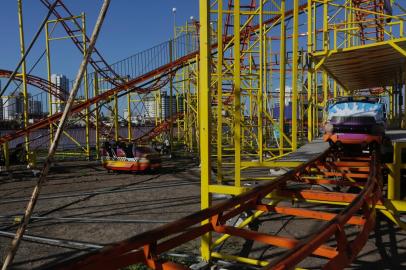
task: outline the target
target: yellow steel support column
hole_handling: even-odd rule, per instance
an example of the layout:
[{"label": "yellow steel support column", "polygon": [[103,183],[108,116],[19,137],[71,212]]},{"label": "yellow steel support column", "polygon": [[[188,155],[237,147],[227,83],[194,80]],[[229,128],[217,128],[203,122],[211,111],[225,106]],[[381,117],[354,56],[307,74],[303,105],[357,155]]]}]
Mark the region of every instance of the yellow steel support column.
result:
[{"label": "yellow steel support column", "polygon": [[218,102],[217,107],[217,183],[220,185],[223,177],[222,168],[222,143],[223,121],[222,112],[223,108],[222,93],[223,92],[222,85],[223,82],[222,77],[223,76],[222,71],[223,65],[222,67],[223,61],[223,38],[222,34],[223,18],[223,0],[218,0],[217,5],[218,5],[217,22],[217,65],[216,70],[217,68],[217,98]]},{"label": "yellow steel support column", "polygon": [[6,142],[2,144],[3,146],[3,151],[5,163],[5,167],[7,171],[10,169],[10,161],[9,148],[9,144],[10,143]]},{"label": "yellow steel support column", "polygon": [[[264,85],[264,77],[265,79],[264,71],[266,68],[266,59],[264,42],[266,42],[265,34],[264,33],[264,29],[265,25],[263,25],[263,1],[260,1],[259,6],[259,26],[260,24],[259,33],[259,46],[260,60],[259,75],[259,79],[257,95],[257,108],[258,126],[257,131],[258,129],[258,149],[259,161],[263,163],[263,92],[265,88],[266,90],[266,85]],[[249,114],[252,114],[251,110]]]},{"label": "yellow steel support column", "polygon": [[[45,25],[46,45],[46,49],[47,69],[47,77],[48,81],[51,81],[51,64],[50,55],[49,38],[49,34],[48,21]],[[52,98],[51,91],[49,91],[48,94],[48,107],[49,115],[50,117],[53,113]],[[54,134],[53,128],[53,124],[52,123],[49,125],[49,129],[50,135],[49,134],[50,140],[50,144],[52,143]],[[51,86],[48,87],[51,88]]]},{"label": "yellow steel support column", "polygon": [[293,49],[292,47],[293,52],[292,75],[292,149],[294,152],[297,148],[297,134],[298,126],[297,128],[298,122],[297,118],[298,112],[298,57],[299,27],[299,5],[298,0],[293,0],[294,4],[293,17]]},{"label": "yellow steel support column", "polygon": [[[99,159],[100,157],[100,148],[99,150],[100,142],[100,133],[99,120],[100,122],[99,115],[100,111],[99,104],[97,101],[95,104],[95,143],[96,159]],[[94,80],[93,84],[94,88],[94,96],[98,96],[99,92],[99,84],[97,72],[94,72]]]},{"label": "yellow steel support column", "polygon": [[[211,56],[210,49],[210,40],[209,29],[210,25],[209,6],[209,1],[205,0],[199,0],[200,28],[200,57],[199,80],[198,90],[199,110],[199,131],[201,174],[201,208],[204,209],[211,205],[211,197],[209,193],[209,185],[211,181],[210,148],[210,139],[211,135],[210,128],[210,111],[211,107],[210,98],[210,84],[211,80],[210,71]],[[201,255],[203,259],[207,261],[210,260],[211,233],[208,233],[201,237]],[[202,221],[203,224],[207,224],[210,220]]]},{"label": "yellow steel support column", "polygon": [[309,64],[307,74],[307,100],[308,104],[307,111],[307,134],[308,140],[309,142],[313,140],[313,102],[314,102],[312,98],[312,85],[313,75],[312,64],[310,60],[310,55],[312,52],[313,41],[312,40],[313,36],[312,35],[312,4],[313,6],[312,0],[308,0],[307,13],[307,30],[308,34],[307,37],[307,48],[308,58]]},{"label": "yellow steel support column", "polygon": [[401,161],[402,163],[401,156],[401,143],[394,142],[393,147],[393,163],[388,166],[390,168],[390,172],[388,176],[388,187],[387,198],[391,200],[396,200],[400,199],[400,177],[401,177],[400,173]]},{"label": "yellow steel support column", "polygon": [[[173,116],[173,81],[175,77],[174,74],[171,74],[171,77],[169,82],[170,84],[169,103],[169,117],[172,118]],[[170,150],[172,153],[173,143],[173,121],[169,121],[169,134]],[[173,45],[174,47],[174,40],[171,40],[169,44],[169,54],[170,62],[174,61],[173,60],[173,56],[174,50]]]},{"label": "yellow steel support column", "polygon": [[403,88],[403,119],[402,123],[401,128],[406,128],[406,86],[402,86],[402,88],[400,90],[401,92]]},{"label": "yellow steel support column", "polygon": [[[326,53],[327,52],[329,48],[329,42],[328,21],[328,6],[329,0],[324,0],[323,11],[323,49]],[[329,91],[328,84],[328,75],[327,73],[324,69],[322,72],[322,83],[323,99],[322,106],[325,107],[327,103],[328,95],[328,89]],[[323,120],[325,116],[326,115],[323,115]],[[323,110],[324,114],[325,110]]]},{"label": "yellow steel support column", "polygon": [[[312,130],[313,138],[317,136],[318,136],[318,106],[319,108],[318,99],[318,72],[315,70],[313,74],[313,81],[312,83],[313,87],[312,91],[313,97],[312,96],[313,101],[312,120],[313,120],[312,125]],[[317,15],[316,17],[317,9],[317,5],[315,1],[312,2],[314,2],[314,6],[312,10],[312,32],[313,38],[312,47],[312,51],[316,51],[317,49],[317,36],[318,30],[317,25]]]},{"label": "yellow steel support column", "polygon": [[131,93],[128,93],[127,98],[127,109],[128,114],[127,118],[128,124],[127,122],[128,132],[128,140],[130,140],[132,139],[132,135],[131,118]]},{"label": "yellow steel support column", "polygon": [[284,132],[285,102],[286,67],[286,42],[285,7],[285,0],[281,0],[280,11],[281,15],[280,24],[280,63],[280,100],[279,105],[280,103],[279,127],[280,126],[279,138],[280,142],[279,143],[280,155],[283,155],[284,151],[284,140],[283,136]]},{"label": "yellow steel support column", "polygon": [[119,130],[118,111],[118,98],[117,94],[118,93],[114,94],[114,123],[115,137],[115,141],[118,141],[119,139]]},{"label": "yellow steel support column", "polygon": [[[24,127],[25,129],[28,125],[29,119],[28,96],[27,82],[26,73],[26,61],[24,60],[21,65],[22,69],[22,73],[21,73],[23,85],[23,119]],[[19,26],[20,48],[20,53],[21,57],[24,57],[25,51],[24,30],[23,19],[22,0],[18,0],[18,16]],[[29,132],[25,137],[25,141],[26,159],[29,164],[30,161],[30,157],[29,136]]]},{"label": "yellow steel support column", "polygon": [[241,60],[240,52],[241,54],[240,45],[240,0],[235,0],[234,3],[233,17],[234,21],[233,23],[234,37],[234,45],[233,49],[234,63],[233,77],[234,87],[233,91],[234,103],[234,136],[235,158],[235,186],[240,188],[241,182],[241,65],[240,58]]},{"label": "yellow steel support column", "polygon": [[[86,155],[87,159],[90,159],[90,122],[89,111],[89,107],[86,107],[85,112],[85,131],[86,139],[85,137],[86,143]],[[83,57],[86,57],[87,52],[86,31],[86,18],[84,13],[81,14],[82,20],[82,32],[83,52]],[[87,101],[89,99],[88,78],[87,68],[86,67],[83,79],[85,100]]]}]

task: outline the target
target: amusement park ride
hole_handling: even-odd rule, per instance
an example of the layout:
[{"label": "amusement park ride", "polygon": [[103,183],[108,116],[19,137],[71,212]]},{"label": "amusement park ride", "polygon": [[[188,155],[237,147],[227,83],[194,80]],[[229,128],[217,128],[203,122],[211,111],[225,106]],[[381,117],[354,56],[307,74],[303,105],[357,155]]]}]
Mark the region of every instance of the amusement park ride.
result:
[{"label": "amusement park ride", "polygon": [[[405,11],[400,0],[276,0],[269,1],[242,0],[199,0],[200,19],[175,28],[175,38],[110,66],[95,48],[88,62],[94,71],[85,74],[80,90],[84,98],[75,100],[70,111],[74,116],[85,119],[86,129],[85,146],[65,130],[66,136],[76,143],[86,158],[99,158],[107,170],[135,172],[159,168],[163,160],[151,150],[152,140],[162,143],[169,137],[171,151],[178,145],[200,156],[201,184],[201,210],[179,220],[87,254],[50,264],[49,269],[117,269],[133,264],[142,263],[153,269],[189,269],[160,255],[200,236],[202,259],[209,262],[219,259],[270,269],[292,269],[311,257],[320,258],[323,269],[343,269],[355,260],[374,228],[377,212],[381,213],[402,229],[406,229],[401,215],[406,211],[405,190],[401,189],[402,173],[406,166],[401,157],[406,147],[406,141],[391,139],[389,129],[401,130],[406,127],[406,90],[405,86],[406,40],[404,36]],[[249,223],[269,213],[321,221],[321,226],[305,241],[248,229]],[[56,24],[62,26],[71,42],[86,56],[89,39],[86,33],[84,15],[75,16],[61,0],[55,6],[48,0],[40,0],[55,18],[46,22],[46,43],[52,40],[47,25]],[[34,133],[47,128],[47,138],[52,142],[55,126],[64,113],[51,111],[49,116],[31,125],[25,118],[23,128],[0,137],[7,168],[10,146],[22,139],[27,153],[33,152],[31,144],[36,138]],[[270,260],[223,253],[217,248],[230,237],[237,237],[286,250]],[[154,128],[140,132],[131,123],[132,112],[145,110],[147,101],[153,100],[158,112],[161,107],[161,89],[167,87],[176,99],[170,99],[170,116],[164,119],[161,112],[153,116]],[[23,72],[17,76],[14,71],[0,70],[0,76],[31,85],[65,101],[58,86],[50,82],[51,60],[47,45],[48,80]],[[332,146],[303,160],[295,159],[295,153],[301,153],[301,147],[315,145],[314,140],[323,135]],[[126,100],[128,115],[127,136],[120,134],[118,100]],[[101,120],[101,111],[112,103],[113,129],[109,129]],[[269,168],[289,168],[288,173],[278,177],[269,174]],[[215,194],[231,195],[231,199],[214,204],[212,199]],[[247,218],[233,227],[229,220],[247,212]],[[345,151],[350,145],[369,146],[366,150],[354,152]],[[303,204],[325,206],[322,211],[300,208]],[[383,143],[392,146],[390,154],[381,151]],[[328,210],[332,204],[341,210]],[[260,175],[252,173],[261,169],[265,172]],[[323,191],[313,187],[331,187]],[[96,143],[91,146],[91,135]]]}]

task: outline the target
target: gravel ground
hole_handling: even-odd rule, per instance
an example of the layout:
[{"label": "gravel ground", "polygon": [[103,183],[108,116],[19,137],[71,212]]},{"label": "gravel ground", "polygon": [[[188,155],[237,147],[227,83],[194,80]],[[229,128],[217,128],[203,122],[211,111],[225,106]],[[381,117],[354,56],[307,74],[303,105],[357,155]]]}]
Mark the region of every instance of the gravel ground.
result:
[{"label": "gravel ground", "polygon": [[[53,245],[29,241],[23,241],[14,260],[14,267],[24,269],[34,268],[52,260],[65,257],[72,252],[88,249],[88,244],[101,245],[119,241],[187,215],[200,209],[200,190],[199,171],[195,164],[189,160],[167,161],[161,171],[151,174],[124,174],[108,173],[96,162],[65,162],[56,164],[50,173],[49,180],[42,190],[41,195],[33,215],[34,219],[29,226],[26,235],[61,239],[62,241]],[[30,172],[25,171],[8,176],[3,174],[0,178],[0,231],[15,232],[16,228],[15,224],[23,213],[26,204],[35,183],[35,179]],[[9,237],[0,236],[0,252],[2,259],[11,240]],[[83,246],[66,242],[68,240],[87,243]]]}]

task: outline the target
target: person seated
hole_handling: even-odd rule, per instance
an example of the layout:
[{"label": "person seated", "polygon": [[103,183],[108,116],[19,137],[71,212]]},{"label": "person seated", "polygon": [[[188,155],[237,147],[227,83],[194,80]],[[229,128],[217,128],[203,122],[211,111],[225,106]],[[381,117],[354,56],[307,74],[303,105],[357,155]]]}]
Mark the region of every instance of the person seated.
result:
[{"label": "person seated", "polygon": [[119,157],[126,157],[126,154],[124,150],[125,148],[125,144],[123,142],[119,142],[117,143],[116,152],[116,156]]},{"label": "person seated", "polygon": [[111,142],[106,141],[105,143],[104,141],[103,149],[107,155],[108,156],[112,158],[116,157],[116,156],[110,143]]},{"label": "person seated", "polygon": [[126,144],[124,148],[123,148],[125,152],[127,158],[134,158],[133,151],[132,152],[133,144],[129,143],[127,144]]}]

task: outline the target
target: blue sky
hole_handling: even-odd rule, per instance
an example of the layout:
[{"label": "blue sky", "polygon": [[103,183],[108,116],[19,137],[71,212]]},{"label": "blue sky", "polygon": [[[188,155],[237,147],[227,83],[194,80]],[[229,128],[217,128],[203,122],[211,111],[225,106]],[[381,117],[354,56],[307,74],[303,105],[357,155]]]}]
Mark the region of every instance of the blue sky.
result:
[{"label": "blue sky", "polygon": [[[96,46],[108,62],[112,63],[172,38],[174,17],[171,9],[176,6],[176,21],[178,25],[186,23],[190,16],[198,17],[198,0],[151,0],[147,1],[135,0],[112,0],[110,7]],[[19,48],[17,5],[17,0],[5,0],[1,2],[0,17],[0,68],[13,70],[20,59]],[[65,73],[70,79],[74,78],[81,60],[79,52],[70,40],[51,42],[52,66],[52,73]],[[26,47],[28,45],[48,10],[38,0],[23,0]],[[90,35],[103,0],[65,0],[64,2],[74,14],[86,13],[87,19],[87,27],[88,37]],[[45,48],[45,34],[42,33],[28,59],[28,69],[37,60]],[[44,57],[32,74],[46,78],[46,63]]]}]

